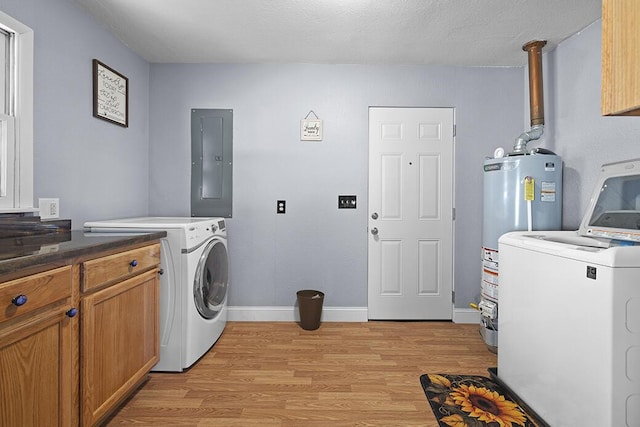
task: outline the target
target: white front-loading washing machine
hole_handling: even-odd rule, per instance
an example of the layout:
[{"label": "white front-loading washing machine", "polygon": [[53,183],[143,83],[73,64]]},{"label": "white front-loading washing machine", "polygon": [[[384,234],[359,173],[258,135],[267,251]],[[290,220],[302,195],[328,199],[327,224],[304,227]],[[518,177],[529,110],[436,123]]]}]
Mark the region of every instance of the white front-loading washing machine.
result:
[{"label": "white front-loading washing machine", "polygon": [[222,334],[227,320],[227,293],[229,282],[229,268],[227,244],[227,233],[224,218],[154,217],[140,217],[88,222],[83,225],[90,233],[135,233],[155,231],[165,231],[168,237],[161,239],[160,314],[160,361],[151,369],[155,371],[168,371],[179,372],[191,366],[211,348]]}]

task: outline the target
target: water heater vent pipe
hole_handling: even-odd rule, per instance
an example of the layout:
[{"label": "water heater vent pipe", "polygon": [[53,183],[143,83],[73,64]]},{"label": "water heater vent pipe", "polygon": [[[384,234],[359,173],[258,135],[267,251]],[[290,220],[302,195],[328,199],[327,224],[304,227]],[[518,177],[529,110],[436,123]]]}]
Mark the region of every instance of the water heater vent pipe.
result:
[{"label": "water heater vent pipe", "polygon": [[542,136],[544,128],[544,110],[543,89],[542,66],[542,49],[548,42],[534,40],[523,45],[522,49],[528,52],[529,84],[530,111],[531,129],[521,134],[517,139],[513,150],[513,154],[525,154],[528,142],[532,140],[537,140]]}]

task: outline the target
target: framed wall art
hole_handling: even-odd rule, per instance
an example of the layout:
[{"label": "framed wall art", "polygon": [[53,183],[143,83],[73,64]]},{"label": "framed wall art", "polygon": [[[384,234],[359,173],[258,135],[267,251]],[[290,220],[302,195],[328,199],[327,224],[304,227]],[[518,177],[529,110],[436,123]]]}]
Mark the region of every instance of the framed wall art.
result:
[{"label": "framed wall art", "polygon": [[113,123],[124,127],[128,127],[128,99],[129,85],[128,78],[115,70],[96,59],[93,59],[93,116]]}]

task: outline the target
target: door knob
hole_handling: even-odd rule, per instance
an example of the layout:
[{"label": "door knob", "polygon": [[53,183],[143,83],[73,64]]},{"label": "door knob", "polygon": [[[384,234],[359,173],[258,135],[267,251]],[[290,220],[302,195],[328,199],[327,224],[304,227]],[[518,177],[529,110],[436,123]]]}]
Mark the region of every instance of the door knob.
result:
[{"label": "door knob", "polygon": [[375,211],[374,213],[372,213],[371,217],[373,220],[377,220],[378,219],[378,215]]},{"label": "door knob", "polygon": [[372,236],[373,235],[377,235],[378,233],[378,229],[375,227],[371,229]]}]

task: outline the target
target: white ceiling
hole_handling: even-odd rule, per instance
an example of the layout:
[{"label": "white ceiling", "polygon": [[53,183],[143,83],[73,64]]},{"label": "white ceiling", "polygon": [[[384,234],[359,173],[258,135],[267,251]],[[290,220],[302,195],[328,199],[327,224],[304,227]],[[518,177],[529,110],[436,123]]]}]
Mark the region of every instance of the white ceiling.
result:
[{"label": "white ceiling", "polygon": [[520,66],[526,63],[526,55],[521,49],[523,44],[533,39],[549,41],[543,52],[551,50],[561,41],[581,30],[601,17],[601,0],[75,0],[116,35],[122,42],[151,63],[329,63],[352,64],[413,64],[479,66]]}]

